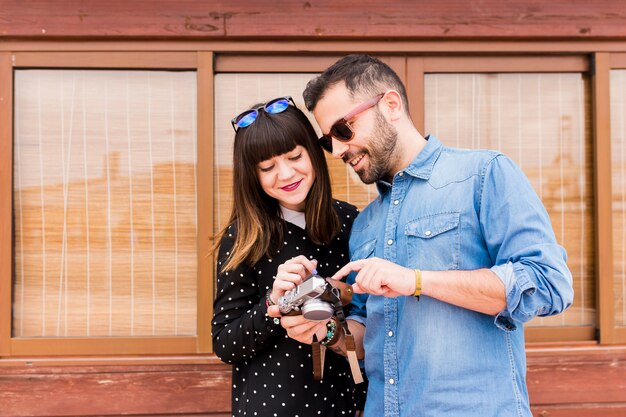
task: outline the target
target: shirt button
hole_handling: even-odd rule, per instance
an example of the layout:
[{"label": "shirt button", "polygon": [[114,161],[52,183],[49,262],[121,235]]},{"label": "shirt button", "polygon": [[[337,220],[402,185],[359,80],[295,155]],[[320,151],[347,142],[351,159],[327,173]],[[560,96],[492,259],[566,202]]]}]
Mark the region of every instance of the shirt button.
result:
[{"label": "shirt button", "polygon": [[399,200],[394,200],[393,204],[396,205],[400,204],[399,203]]},{"label": "shirt button", "polygon": [[428,230],[425,232],[425,236],[429,236],[433,233],[429,230]]},{"label": "shirt button", "polygon": [[395,382],[396,381],[392,378],[390,379],[389,380],[390,385],[393,385]]},{"label": "shirt button", "polygon": [[393,331],[389,331],[388,334],[389,337],[392,337],[393,335]]},{"label": "shirt button", "polygon": [[391,239],[390,239],[387,241],[388,245],[392,245],[393,244],[393,240]]},{"label": "shirt button", "polygon": [[402,177],[404,173],[402,172],[401,171],[398,175]]}]

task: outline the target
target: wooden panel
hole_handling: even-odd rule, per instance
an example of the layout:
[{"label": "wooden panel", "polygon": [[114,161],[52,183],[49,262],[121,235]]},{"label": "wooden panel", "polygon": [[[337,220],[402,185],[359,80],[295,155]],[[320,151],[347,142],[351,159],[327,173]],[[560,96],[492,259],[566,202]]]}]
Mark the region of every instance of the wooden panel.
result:
[{"label": "wooden panel", "polygon": [[[253,55],[227,55],[216,56],[215,67],[215,73],[320,73],[340,59],[343,55],[322,56],[272,55],[257,56]],[[377,56],[398,73],[402,79],[406,71],[405,57],[395,56]]]},{"label": "wooden panel", "polygon": [[531,404],[582,404],[605,403],[622,403],[622,407],[626,405],[626,348],[622,347],[613,349],[592,347],[588,348],[569,348],[528,350],[527,373],[527,381]]},{"label": "wooden panel", "polygon": [[40,0],[25,2],[18,0],[5,0],[0,11],[0,35],[7,37],[146,37],[226,38],[251,36],[332,38],[339,37],[394,38],[417,37],[421,38],[438,37],[453,39],[470,37],[535,38],[571,37],[576,38],[608,38],[626,36],[626,19],[621,2],[602,0],[583,2],[528,0],[467,2],[463,0],[424,3],[417,8],[414,1],[404,0],[393,2],[374,0],[339,2],[331,0],[256,2],[251,1],[231,2],[200,2],[193,0],[169,0],[156,3],[148,0],[139,0],[131,2],[78,2],[71,0],[50,1]]},{"label": "wooden panel", "polygon": [[30,356],[56,355],[73,354],[77,355],[100,354],[160,354],[191,353],[196,352],[197,337],[145,337],[123,338],[110,337],[112,338],[11,338],[11,351],[13,355]]},{"label": "wooden panel", "polygon": [[613,69],[626,69],[626,53],[614,53],[610,55],[610,67]]},{"label": "wooden panel", "polygon": [[213,270],[214,258],[209,252],[212,245],[213,215],[213,187],[212,174],[214,169],[213,162],[214,147],[213,136],[213,80],[213,54],[208,52],[200,52],[198,56],[198,87],[197,91],[198,109],[197,144],[198,166],[197,170],[198,174],[197,196],[198,200],[198,297],[198,312],[197,321],[198,335],[198,353],[210,352],[212,343],[211,336],[210,322],[212,315],[212,303],[214,291],[214,274]]},{"label": "wooden panel", "polygon": [[231,55],[221,55],[216,58],[215,69],[215,73],[228,73],[230,72],[243,73],[251,72],[256,73],[271,73],[275,72],[288,73],[316,73],[321,72],[338,60],[341,56],[340,55],[319,57],[315,56],[261,56]]},{"label": "wooden panel", "polygon": [[626,411],[626,407],[623,405],[608,406],[601,404],[577,404],[574,406],[540,406],[530,407],[534,417],[570,417],[574,416],[579,417],[623,417]]},{"label": "wooden panel", "polygon": [[[57,415],[74,416],[117,415],[226,415],[230,409],[230,367],[211,356],[164,357],[45,359],[30,361],[14,359],[0,361],[0,416],[19,415],[46,416]],[[602,348],[588,344],[567,344],[559,347],[529,347],[527,380],[533,413],[536,417],[587,416],[626,416],[626,347]]]},{"label": "wooden panel", "polygon": [[596,328],[591,326],[566,326],[562,327],[547,327],[543,328],[539,327],[525,327],[525,334],[527,342],[540,343],[549,342],[557,340],[561,342],[573,342],[594,340],[596,336]]},{"label": "wooden panel", "polygon": [[105,54],[99,53],[71,52],[27,52],[14,54],[13,65],[17,67],[43,67],[52,68],[56,67],[67,68],[128,68],[191,69],[196,68],[196,53],[175,53],[171,52],[155,53],[145,53],[112,51]]},{"label": "wooden panel", "polygon": [[12,158],[12,107],[13,85],[10,53],[0,53],[0,357],[10,354],[11,320],[11,291],[13,269],[12,248],[12,175],[13,171]]},{"label": "wooden panel", "polygon": [[594,57],[595,71],[593,78],[593,119],[592,123],[593,128],[595,164],[594,187],[596,194],[596,236],[597,272],[596,279],[598,283],[598,311],[601,343],[610,343],[615,342],[614,334],[613,289],[612,284],[613,280],[612,215],[611,139],[610,108],[609,92],[610,88],[609,73],[610,54],[605,53],[596,53]]},{"label": "wooden panel", "polygon": [[503,57],[474,57],[429,57],[424,60],[424,72],[449,73],[472,73],[476,72],[485,73],[530,72],[552,73],[556,72],[560,73],[565,72],[586,72],[589,68],[589,61],[587,56],[552,57],[532,57],[512,56],[502,59]]},{"label": "wooden panel", "polygon": [[132,415],[185,415],[202,413],[207,415],[224,414],[230,410],[230,372],[227,365],[172,365],[168,366],[150,366],[66,367],[44,367],[32,369],[18,369],[12,373],[6,368],[0,369],[0,416],[15,416],[20,415],[45,416]]},{"label": "wooden panel", "polygon": [[424,59],[419,57],[408,58],[407,67],[407,77],[406,82],[407,94],[409,102],[409,108],[412,120],[419,132],[423,135],[425,135],[425,119],[424,96]]},{"label": "wooden panel", "polygon": [[530,54],[545,53],[573,54],[586,53],[593,53],[597,51],[616,52],[626,51],[626,40],[508,40],[488,41],[484,40],[410,39],[366,40],[358,38],[347,38],[329,40],[307,39],[291,40],[293,39],[266,40],[258,36],[243,41],[226,39],[191,40],[183,38],[177,40],[143,39],[122,40],[114,38],[89,42],[73,40],[48,39],[34,38],[13,40],[2,38],[1,34],[0,51],[103,51],[155,51],[159,52],[170,51],[212,51],[218,53],[242,53],[247,54],[256,53],[296,53],[317,52],[343,55],[351,53],[363,53],[380,54],[399,53],[414,54],[429,53],[464,54],[477,52],[484,53]]},{"label": "wooden panel", "polygon": [[124,356],[120,355],[114,356],[78,356],[56,357],[30,357],[4,358],[0,360],[0,374],[18,374],[30,372],[35,372],[39,369],[50,367],[56,368],[63,367],[81,367],[85,369],[94,367],[121,366],[148,366],[155,367],[173,365],[179,366],[196,365],[203,365],[224,366],[226,370],[230,368],[214,355],[176,355],[158,356],[154,355]]}]

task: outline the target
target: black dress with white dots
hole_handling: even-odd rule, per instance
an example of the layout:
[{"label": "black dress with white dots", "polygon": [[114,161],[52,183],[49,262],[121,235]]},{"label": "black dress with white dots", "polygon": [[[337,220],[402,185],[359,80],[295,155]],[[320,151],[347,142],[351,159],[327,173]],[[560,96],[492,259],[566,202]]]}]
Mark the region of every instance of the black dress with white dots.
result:
[{"label": "black dress with white dots", "polygon": [[351,225],[358,212],[355,207],[337,200],[334,204],[342,226],[340,234],[328,245],[318,246],[308,239],[305,230],[286,221],[285,242],[272,258],[265,257],[252,267],[241,265],[232,271],[224,272],[220,269],[232,247],[236,232],[232,225],[221,242],[218,259],[217,289],[212,326],[213,347],[216,354],[223,361],[233,365],[232,382],[232,415],[239,417],[276,417],[353,416],[355,412],[354,401],[354,385],[347,360],[328,349],[325,354],[324,378],[320,381],[313,380],[311,346],[300,343],[288,337],[285,330],[271,318],[266,315],[266,292],[271,287],[279,265],[296,256],[303,255],[318,261],[317,273],[328,278],[349,261],[348,241]]}]

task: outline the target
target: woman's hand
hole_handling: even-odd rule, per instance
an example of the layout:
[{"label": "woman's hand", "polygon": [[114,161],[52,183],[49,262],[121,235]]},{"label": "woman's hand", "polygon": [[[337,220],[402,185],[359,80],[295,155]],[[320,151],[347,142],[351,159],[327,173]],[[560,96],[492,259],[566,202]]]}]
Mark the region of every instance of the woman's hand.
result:
[{"label": "woman's hand", "polygon": [[309,276],[317,267],[317,260],[311,260],[302,255],[299,255],[278,266],[276,277],[274,281],[272,290],[270,294],[270,299],[275,305],[281,297],[288,291],[293,290],[296,286],[301,284],[307,276]]},{"label": "woman's hand", "polygon": [[268,315],[271,317],[280,317],[281,326],[286,330],[289,337],[301,343],[307,344],[311,344],[313,339],[313,335],[317,335],[317,340],[319,341],[325,338],[327,330],[326,324],[328,320],[322,321],[312,321],[305,319],[303,315],[285,316],[281,316],[278,306],[270,306],[268,309]]}]

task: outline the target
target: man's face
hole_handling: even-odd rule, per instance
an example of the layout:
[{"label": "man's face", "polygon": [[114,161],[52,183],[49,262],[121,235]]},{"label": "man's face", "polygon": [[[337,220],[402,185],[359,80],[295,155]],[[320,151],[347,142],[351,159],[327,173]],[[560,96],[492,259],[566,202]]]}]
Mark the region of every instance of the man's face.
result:
[{"label": "man's face", "polygon": [[[344,142],[332,137],[333,158],[340,158],[352,167],[364,183],[369,184],[390,175],[391,163],[397,143],[397,133],[395,128],[389,124],[379,109],[380,103],[384,103],[384,98],[377,105],[357,115],[348,121],[354,132],[354,136],[350,141]],[[352,99],[343,83],[330,88],[316,106],[313,113],[324,134],[328,133],[333,124],[371,97],[363,97]]]}]

